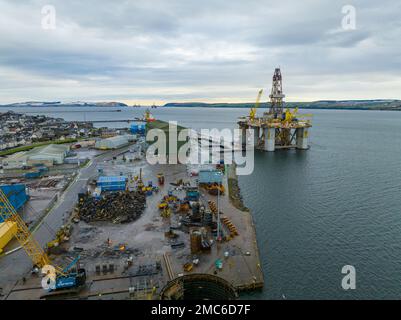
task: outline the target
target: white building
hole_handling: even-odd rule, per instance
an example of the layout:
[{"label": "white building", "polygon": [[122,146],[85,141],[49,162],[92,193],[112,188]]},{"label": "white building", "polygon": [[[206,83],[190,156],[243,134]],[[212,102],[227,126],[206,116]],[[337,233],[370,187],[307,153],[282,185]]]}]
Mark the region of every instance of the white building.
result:
[{"label": "white building", "polygon": [[117,149],[128,145],[129,141],[127,136],[116,136],[97,141],[95,145],[95,148],[103,150],[112,149]]},{"label": "white building", "polygon": [[26,153],[27,157],[27,165],[43,164],[49,166],[56,164],[63,164],[65,158],[70,148],[68,145],[54,144],[50,144],[45,146],[35,148],[31,150]]}]

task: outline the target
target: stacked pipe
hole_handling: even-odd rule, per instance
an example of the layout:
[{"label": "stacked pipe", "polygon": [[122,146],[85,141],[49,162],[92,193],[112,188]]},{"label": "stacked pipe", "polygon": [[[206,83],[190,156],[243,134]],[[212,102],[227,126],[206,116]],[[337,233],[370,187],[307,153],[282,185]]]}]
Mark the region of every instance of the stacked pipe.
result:
[{"label": "stacked pipe", "polygon": [[230,236],[233,237],[238,235],[238,232],[234,224],[226,217],[222,217],[221,220],[224,225],[226,225],[230,232]]}]

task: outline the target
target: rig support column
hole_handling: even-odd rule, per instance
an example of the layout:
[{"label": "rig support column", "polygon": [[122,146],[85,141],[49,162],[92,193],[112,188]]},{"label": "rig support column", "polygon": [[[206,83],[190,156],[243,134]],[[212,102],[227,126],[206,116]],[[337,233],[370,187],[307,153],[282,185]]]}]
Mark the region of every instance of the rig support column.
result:
[{"label": "rig support column", "polygon": [[254,146],[256,147],[258,145],[260,133],[260,128],[255,126],[256,127],[252,127],[253,131],[254,130],[253,134],[254,132]]},{"label": "rig support column", "polygon": [[308,128],[299,128],[297,129],[296,140],[297,138],[296,145],[297,149],[301,149],[304,150],[308,149]]},{"label": "rig support column", "polygon": [[267,151],[275,151],[275,128],[264,128],[264,150]]},{"label": "rig support column", "polygon": [[241,128],[242,145],[243,147],[246,146],[247,142],[246,131],[248,130],[244,127]]}]

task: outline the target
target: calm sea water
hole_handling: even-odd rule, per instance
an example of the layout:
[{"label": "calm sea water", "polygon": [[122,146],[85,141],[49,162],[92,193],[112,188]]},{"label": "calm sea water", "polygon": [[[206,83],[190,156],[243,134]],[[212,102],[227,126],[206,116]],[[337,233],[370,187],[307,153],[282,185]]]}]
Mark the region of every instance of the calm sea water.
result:
[{"label": "calm sea water", "polygon": [[[401,112],[315,110],[310,138],[311,149],[307,151],[282,151],[273,153],[255,152],[255,169],[252,175],[240,177],[240,184],[245,203],[253,212],[266,283],[264,291],[250,296],[254,298],[267,299],[359,299],[401,298],[401,199],[400,195],[401,175]],[[155,117],[165,120],[176,120],[180,124],[198,129],[205,128],[234,128],[237,117],[246,114],[246,109],[159,108],[151,110]],[[73,120],[127,119],[143,115],[144,109],[122,108],[123,112],[90,112],[101,108],[73,108],[71,113],[59,108],[39,108],[47,115]],[[341,287],[341,268],[348,263],[356,268],[357,290],[344,291]],[[38,112],[37,108],[20,108],[15,111]],[[113,124],[114,127],[126,127],[127,123]]]}]

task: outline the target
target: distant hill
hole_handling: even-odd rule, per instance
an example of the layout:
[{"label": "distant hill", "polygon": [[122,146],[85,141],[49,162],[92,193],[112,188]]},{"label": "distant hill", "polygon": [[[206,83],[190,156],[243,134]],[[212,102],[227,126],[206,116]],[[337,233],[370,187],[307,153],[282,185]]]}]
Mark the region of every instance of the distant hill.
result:
[{"label": "distant hill", "polygon": [[[376,99],[374,100],[323,100],[311,102],[285,102],[286,106],[290,108],[298,107],[302,109],[338,109],[361,110],[401,110],[401,100],[396,100]],[[198,107],[221,108],[250,108],[254,106],[254,103],[213,103],[191,102],[186,102],[178,103],[174,102],[165,104],[164,107]],[[261,103],[259,108],[266,108],[270,107],[270,103]]]},{"label": "distant hill", "polygon": [[129,106],[124,103],[118,102],[79,102],[81,101],[75,102],[63,102],[65,103],[58,101],[52,102],[30,101],[26,102],[16,103],[1,105],[0,106],[5,107],[83,107],[81,106],[90,107],[125,107]]},{"label": "distant hill", "polygon": [[[379,99],[373,100],[324,100],[309,102],[285,102],[286,106],[290,108],[298,107],[302,109],[337,109],[360,110],[394,110],[401,111],[401,100]],[[32,101],[16,103],[0,105],[2,107],[83,107],[128,107],[127,104],[119,102],[66,102],[54,101],[50,102]],[[195,107],[218,108],[250,108],[254,106],[254,102],[244,103],[214,103],[192,102],[170,102],[172,103],[167,103],[162,107]],[[260,104],[260,108],[266,108],[270,107],[270,103],[266,102]]]}]

